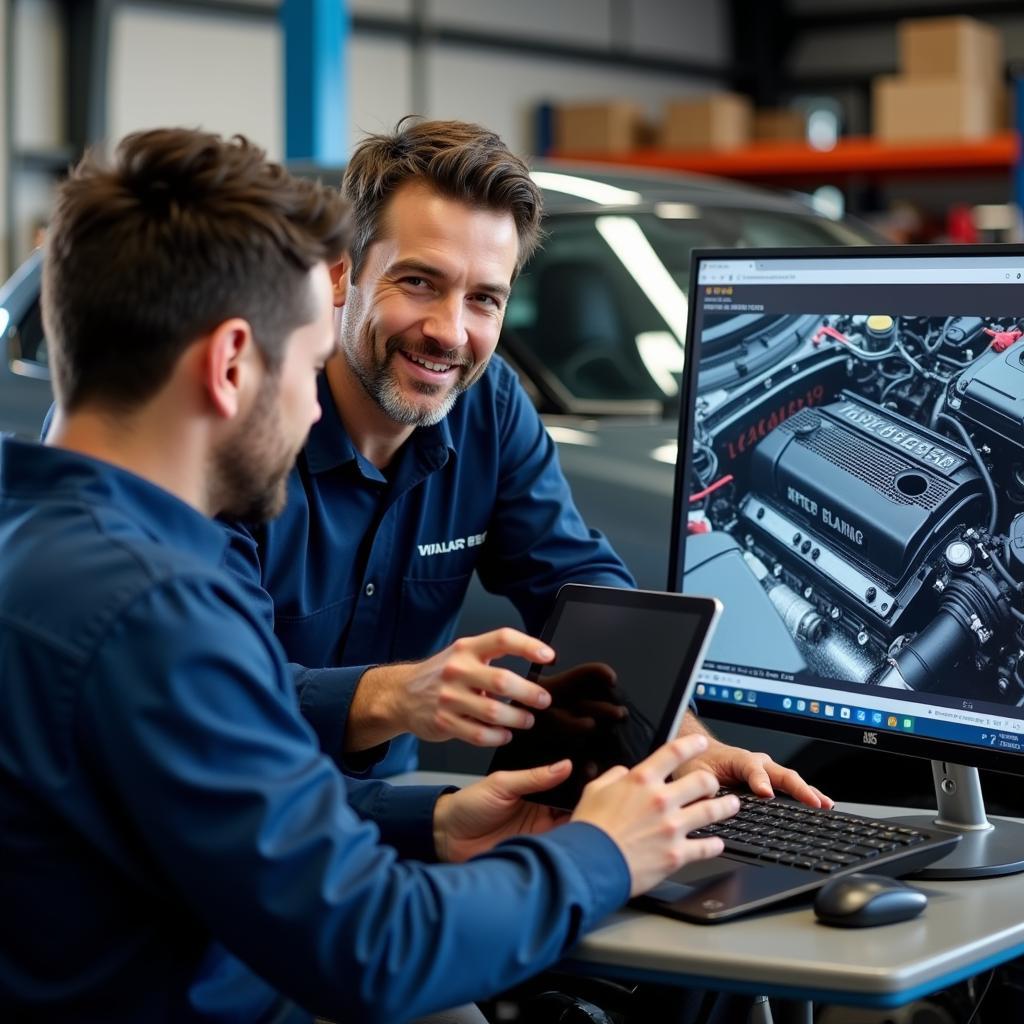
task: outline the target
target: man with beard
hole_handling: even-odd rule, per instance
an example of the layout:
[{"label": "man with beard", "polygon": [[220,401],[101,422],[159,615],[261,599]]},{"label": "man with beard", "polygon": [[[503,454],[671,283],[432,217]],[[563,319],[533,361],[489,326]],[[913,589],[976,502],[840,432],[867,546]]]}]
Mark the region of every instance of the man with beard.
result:
[{"label": "man with beard", "polygon": [[570,763],[499,774],[459,792],[344,780],[300,715],[283,651],[223,564],[228,541],[214,514],[262,518],[280,510],[291,464],[318,415],[316,376],[333,350],[331,270],[345,245],[343,202],[320,186],[292,179],[244,140],[170,129],[128,136],[109,169],[88,158],[59,189],[44,266],[43,312],[60,414],[45,445],[0,440],[0,670],[5,709],[0,722],[0,1004],[11,1021],[309,1022],[311,1015],[393,1022],[496,992],[550,964],[609,912],[683,863],[720,853],[720,840],[689,840],[689,831],[736,812],[736,798],[709,799],[718,783],[704,770],[663,781],[707,746],[697,735],[667,744],[634,770],[616,769],[594,780],[568,823],[520,797],[561,783]]},{"label": "man with beard", "polygon": [[[562,584],[572,582],[635,587],[628,570],[601,534],[587,528],[573,503],[552,442],[512,369],[494,353],[512,283],[540,241],[541,196],[525,165],[492,132],[465,122],[404,120],[392,135],[371,136],[358,145],[346,169],[341,191],[353,206],[353,243],[334,276],[338,347],[318,385],[323,412],[290,479],[285,514],[268,525],[235,528],[232,557],[293,663],[301,705],[326,750],[348,770],[383,775],[416,767],[416,738],[499,746],[533,722],[528,707],[546,707],[546,691],[489,662],[508,653],[532,660],[533,639],[512,629],[451,643],[470,578],[475,570],[486,588],[512,600],[530,633],[538,633]],[[777,786],[815,807],[831,801],[768,757],[712,741],[702,762],[725,784],[741,783],[766,796]],[[705,733],[691,713],[683,730]]]}]

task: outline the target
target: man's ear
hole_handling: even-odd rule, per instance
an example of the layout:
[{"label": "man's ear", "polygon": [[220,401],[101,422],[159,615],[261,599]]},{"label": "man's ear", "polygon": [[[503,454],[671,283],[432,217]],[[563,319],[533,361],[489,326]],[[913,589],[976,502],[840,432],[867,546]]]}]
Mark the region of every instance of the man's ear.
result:
[{"label": "man's ear", "polygon": [[349,255],[346,253],[339,262],[329,268],[332,285],[333,306],[340,309],[345,303],[349,286],[349,274],[351,263]]},{"label": "man's ear", "polygon": [[264,371],[263,362],[257,350],[250,324],[243,318],[233,318],[219,324],[207,337],[204,349],[203,369],[205,389],[217,413],[225,419],[231,419],[238,415],[246,391],[253,389],[257,376]]}]

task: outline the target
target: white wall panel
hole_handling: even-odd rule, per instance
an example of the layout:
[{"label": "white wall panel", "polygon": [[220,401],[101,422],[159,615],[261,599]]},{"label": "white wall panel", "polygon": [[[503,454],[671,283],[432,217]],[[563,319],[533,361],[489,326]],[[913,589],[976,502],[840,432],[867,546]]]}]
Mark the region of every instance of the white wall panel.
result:
[{"label": "white wall panel", "polygon": [[610,32],[611,22],[610,0],[466,0],[428,0],[428,18],[432,23],[514,37],[575,45],[591,45],[607,48],[612,41]]},{"label": "white wall panel", "polygon": [[109,65],[108,137],[113,140],[132,130],[167,125],[195,126],[222,133],[243,133],[266,148],[274,159],[283,156],[283,50],[280,31],[274,21],[157,8],[124,6],[118,9],[113,19]]},{"label": "white wall panel", "polygon": [[405,18],[411,17],[412,7],[412,0],[347,0],[349,11],[355,14]]},{"label": "white wall panel", "polygon": [[412,77],[410,48],[404,41],[371,36],[353,35],[349,47],[349,91],[351,138],[353,144],[365,134],[391,130],[400,118],[406,114],[424,111],[422,104],[418,108],[412,101]]},{"label": "white wall panel", "polygon": [[16,42],[13,65],[13,95],[14,105],[12,131],[14,146],[18,149],[44,149],[62,146],[65,139],[64,99],[66,84],[66,70],[64,64],[64,35],[62,29],[60,6],[55,0],[20,0],[13,8],[10,29]]},{"label": "white wall panel", "polygon": [[14,247],[14,256],[16,264],[28,256],[34,247],[36,229],[48,222],[57,181],[49,172],[21,170],[12,181],[15,214],[14,221],[10,226]]},{"label": "white wall panel", "polygon": [[544,58],[515,54],[500,54],[439,45],[431,48],[428,60],[428,112],[431,117],[459,118],[480,122],[495,130],[516,150],[527,153],[533,145],[531,113],[538,102],[618,98],[635,99],[653,115],[658,114],[664,101],[683,95],[708,91],[711,83],[673,75],[636,72],[573,62],[555,62]]}]

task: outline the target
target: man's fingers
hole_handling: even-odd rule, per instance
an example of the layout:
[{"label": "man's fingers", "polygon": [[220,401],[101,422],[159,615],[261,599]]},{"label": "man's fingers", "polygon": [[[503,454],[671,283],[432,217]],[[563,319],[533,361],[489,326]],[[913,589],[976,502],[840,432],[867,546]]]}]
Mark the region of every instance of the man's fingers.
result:
[{"label": "man's fingers", "polygon": [[684,773],[667,785],[668,796],[672,803],[679,805],[683,805],[714,796],[719,788],[719,783],[713,773],[706,769],[699,769]]},{"label": "man's fingers", "polygon": [[664,779],[682,764],[701,753],[707,748],[707,738],[700,734],[693,734],[682,737],[678,737],[665,744],[633,769],[638,775]]},{"label": "man's fingers", "polygon": [[833,800],[817,788],[812,786],[812,789],[819,799],[819,806],[828,809],[832,809],[835,805],[834,800]]},{"label": "man's fingers", "polygon": [[504,627],[484,634],[457,640],[453,645],[456,649],[468,651],[485,661],[508,655],[518,656],[533,662],[548,663],[554,659],[554,651],[549,647],[538,640],[510,627]]},{"label": "man's fingers", "polygon": [[695,839],[687,839],[687,863],[718,857],[724,850],[724,842],[716,837]]},{"label": "man's fingers", "polygon": [[495,698],[515,701],[526,706],[541,709],[547,708],[551,703],[551,695],[546,689],[508,670],[489,666],[472,657],[455,661],[445,671],[444,678],[451,684],[473,690],[481,690]]},{"label": "man's fingers", "polygon": [[440,735],[433,738],[458,739],[478,747],[498,747],[510,742],[513,734],[506,728],[486,725],[476,720],[450,713],[439,713],[434,720]]},{"label": "man's fingers", "polygon": [[587,784],[587,789],[596,790],[603,789],[617,781],[627,774],[629,770],[624,765],[617,765],[607,770]]},{"label": "man's fingers", "polygon": [[830,807],[832,802],[817,790],[804,781],[802,777],[795,770],[784,768],[772,762],[766,767],[772,783],[778,788],[801,802],[813,807]]},{"label": "man's fingers", "polygon": [[[689,804],[682,809],[683,829],[687,833],[713,823],[725,820],[733,816],[738,812],[740,805],[739,798],[732,793],[718,798],[698,800]],[[676,781],[672,786],[678,785]]]},{"label": "man's fingers", "polygon": [[515,705],[510,705],[486,695],[465,688],[461,687],[446,687],[442,692],[439,699],[444,709],[451,714],[475,721],[485,726],[500,726],[510,729],[529,729],[534,723],[534,716],[528,711]]},{"label": "man's fingers", "polygon": [[570,760],[566,759],[551,765],[545,765],[523,770],[496,772],[490,777],[503,794],[511,798],[547,791],[564,782],[571,772],[572,764]]},{"label": "man's fingers", "polygon": [[774,795],[771,775],[765,766],[757,762],[744,764],[742,775],[744,781],[753,794],[767,798]]}]

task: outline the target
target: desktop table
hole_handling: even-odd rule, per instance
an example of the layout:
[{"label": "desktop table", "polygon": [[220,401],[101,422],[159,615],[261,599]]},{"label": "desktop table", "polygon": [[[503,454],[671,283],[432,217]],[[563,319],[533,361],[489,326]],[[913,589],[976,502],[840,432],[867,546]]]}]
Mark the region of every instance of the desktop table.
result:
[{"label": "desktop table", "polygon": [[[866,929],[837,929],[818,924],[809,905],[765,913],[718,925],[695,925],[632,909],[617,912],[570,951],[563,966],[608,977],[816,1002],[882,1008],[895,1007],[940,990],[1024,954],[1024,885],[1019,875],[955,882],[924,881],[916,883],[930,898],[922,916],[902,923]],[[472,776],[419,771],[396,777],[395,782],[461,785],[474,781]],[[840,809],[876,819],[923,812],[845,803]]]}]

